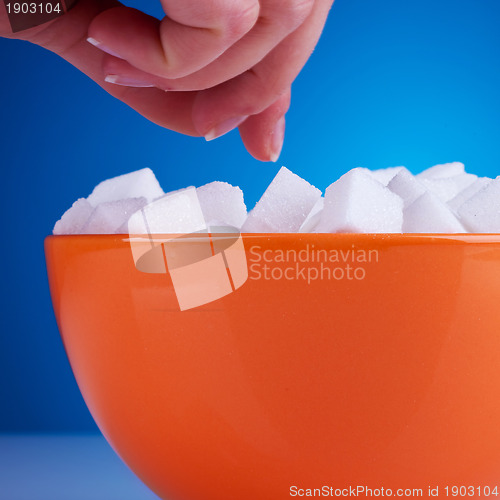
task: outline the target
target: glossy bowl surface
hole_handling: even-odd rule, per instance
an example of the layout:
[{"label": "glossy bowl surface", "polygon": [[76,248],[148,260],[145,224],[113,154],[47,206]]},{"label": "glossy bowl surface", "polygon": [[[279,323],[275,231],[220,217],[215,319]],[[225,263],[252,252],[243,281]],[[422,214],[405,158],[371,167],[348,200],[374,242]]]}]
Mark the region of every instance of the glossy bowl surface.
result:
[{"label": "glossy bowl surface", "polygon": [[[173,500],[280,500],[299,495],[300,489],[364,487],[393,489],[416,488],[440,487],[439,496],[445,497],[443,487],[457,485],[500,486],[500,235],[454,235],[250,234],[242,236],[248,265],[248,279],[238,290],[205,305],[181,311],[169,273],[141,273],[134,264],[128,236],[50,236],[44,242],[53,303],[63,342],[84,399],[103,434],[129,467],[162,498]],[[328,267],[318,279],[315,272]]]}]

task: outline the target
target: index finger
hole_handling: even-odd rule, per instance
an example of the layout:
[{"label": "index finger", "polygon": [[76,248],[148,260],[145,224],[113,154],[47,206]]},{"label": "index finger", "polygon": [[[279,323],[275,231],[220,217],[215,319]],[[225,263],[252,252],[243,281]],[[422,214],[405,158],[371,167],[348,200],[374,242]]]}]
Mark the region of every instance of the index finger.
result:
[{"label": "index finger", "polygon": [[123,6],[107,10],[95,18],[89,27],[89,40],[101,49],[128,61],[131,65],[143,71],[166,78],[178,78],[195,72],[216,59],[250,30],[258,19],[260,6],[258,0],[175,0],[161,0],[167,16],[160,21],[137,10]]}]

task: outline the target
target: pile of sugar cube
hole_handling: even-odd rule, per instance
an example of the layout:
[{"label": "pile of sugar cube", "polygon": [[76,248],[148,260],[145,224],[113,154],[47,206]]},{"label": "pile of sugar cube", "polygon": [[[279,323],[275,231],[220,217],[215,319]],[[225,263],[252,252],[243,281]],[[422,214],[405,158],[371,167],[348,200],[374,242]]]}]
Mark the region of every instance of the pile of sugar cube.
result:
[{"label": "pile of sugar cube", "polygon": [[[146,168],[101,182],[88,197],[78,199],[54,226],[53,234],[126,234],[131,232],[129,221],[134,213],[148,209],[149,219],[158,221],[149,231],[153,233],[184,233],[192,226],[193,212],[200,213],[207,225],[228,226],[244,233],[304,232],[327,233],[500,233],[500,176],[495,179],[481,177],[465,172],[463,163],[456,162],[433,166],[415,176],[404,167],[394,167],[372,171],[365,168],[352,169],[330,185],[324,193],[286,168],[282,167],[253,209],[248,214],[241,189],[224,182],[213,182],[197,188],[190,187],[165,194],[151,169]],[[180,196],[183,192],[191,196]]]}]

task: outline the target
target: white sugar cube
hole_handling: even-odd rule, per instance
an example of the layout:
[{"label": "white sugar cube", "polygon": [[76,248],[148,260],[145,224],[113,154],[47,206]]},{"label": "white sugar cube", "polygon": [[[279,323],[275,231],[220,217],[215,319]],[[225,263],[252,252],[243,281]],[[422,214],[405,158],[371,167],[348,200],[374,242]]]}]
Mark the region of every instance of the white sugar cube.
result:
[{"label": "white sugar cube", "polygon": [[313,232],[320,220],[322,211],[324,207],[324,197],[320,197],[313,207],[305,220],[299,229],[301,233]]},{"label": "white sugar cube", "polygon": [[421,178],[419,179],[425,187],[443,201],[447,202],[454,198],[459,193],[475,182],[478,176],[471,174],[464,173],[445,178],[437,178],[433,179]]},{"label": "white sugar cube", "polygon": [[430,192],[426,192],[404,209],[403,216],[403,232],[408,233],[462,233],[467,232],[446,204]]},{"label": "white sugar cube", "polygon": [[240,228],[247,217],[247,211],[243,196],[241,189],[225,182],[212,182],[196,189],[203,214],[207,224],[223,225],[227,225]]},{"label": "white sugar cube", "polygon": [[[101,182],[87,199],[78,199],[54,226],[53,234],[83,234],[128,233],[132,235],[170,234],[178,242],[178,235],[209,231],[226,232],[241,228],[241,232],[294,232],[427,233],[500,232],[500,177],[494,180],[466,173],[463,163],[455,162],[434,166],[415,176],[402,166],[372,171],[364,168],[353,169],[329,186],[323,199],[319,190],[283,166],[252,211],[247,215],[242,190],[225,182],[213,182],[197,188],[191,187],[164,194],[151,169],[144,169]],[[140,248],[135,250],[134,258],[140,258],[145,248],[148,252],[158,240],[151,238],[142,246],[143,240],[139,238]]]},{"label": "white sugar cube", "polygon": [[109,202],[105,202],[98,205],[93,211],[85,226],[83,227],[81,232],[87,234],[110,234],[117,233],[133,214],[145,206],[146,202],[146,198],[130,198]]},{"label": "white sugar cube", "polygon": [[242,232],[297,232],[316,202],[321,196],[321,191],[284,167],[282,167],[247,218],[242,227]]},{"label": "white sugar cube", "polygon": [[151,169],[146,168],[103,181],[97,185],[87,199],[90,204],[95,207],[101,203],[115,201],[123,199],[145,197],[148,203],[163,195],[164,193]]},{"label": "white sugar cube", "polygon": [[457,213],[459,218],[465,227],[473,232],[482,233],[500,233],[500,175],[481,189],[458,208]]},{"label": "white sugar cube", "polygon": [[492,179],[486,177],[482,177],[476,179],[473,183],[461,191],[453,198],[448,202],[448,206],[454,211],[457,211],[460,206],[477,193],[483,188],[487,186],[492,180]]},{"label": "white sugar cube", "polygon": [[65,212],[59,221],[57,221],[54,227],[53,232],[54,235],[69,234],[79,234],[94,210],[92,206],[86,199],[81,198],[73,203],[72,207]]},{"label": "white sugar cube", "polygon": [[426,188],[422,184],[413,174],[405,168],[404,168],[399,171],[389,183],[388,187],[391,191],[400,196],[403,200],[404,207],[406,207],[413,203],[419,197],[426,192]]},{"label": "white sugar cube", "polygon": [[384,185],[387,186],[392,179],[402,170],[406,170],[405,167],[390,167],[383,169],[379,169],[371,171],[372,174],[375,179]]},{"label": "white sugar cube", "polygon": [[449,163],[436,165],[425,170],[416,175],[420,179],[440,179],[450,177],[461,174],[465,174],[465,168],[463,163],[457,162],[453,162]]},{"label": "white sugar cube", "polygon": [[403,200],[397,195],[375,179],[363,169],[353,169],[344,175],[337,181],[329,186],[325,193],[325,203],[319,224],[315,227],[315,232],[352,232],[375,233],[386,233],[401,232],[402,226],[402,216]]},{"label": "white sugar cube", "polygon": [[147,205],[141,211],[136,213],[129,219],[128,228],[130,234],[189,234],[198,231],[205,230],[207,228],[195,187],[188,188],[169,193]]}]

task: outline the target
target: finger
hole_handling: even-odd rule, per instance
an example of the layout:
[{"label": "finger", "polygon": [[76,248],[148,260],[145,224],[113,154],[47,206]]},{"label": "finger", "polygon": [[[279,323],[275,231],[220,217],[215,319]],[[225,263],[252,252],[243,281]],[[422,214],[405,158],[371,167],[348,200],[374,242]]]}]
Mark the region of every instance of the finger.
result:
[{"label": "finger", "polygon": [[174,94],[168,94],[161,90],[154,88],[136,88],[118,87],[110,85],[102,86],[112,95],[129,106],[147,119],[156,124],[167,129],[191,136],[200,136],[195,128],[192,119],[192,109],[196,94],[189,92],[178,92]]},{"label": "finger", "polygon": [[[82,0],[66,14],[44,29],[24,38],[61,56],[91,78],[112,95],[128,105],[150,120],[166,128],[188,135],[198,135],[192,121],[192,108],[196,93],[178,92],[170,94],[155,88],[128,88],[109,84],[104,81],[102,73],[102,61],[105,54],[87,42],[88,26],[93,18],[105,8],[117,5],[115,1]],[[107,120],[106,116],[99,116],[99,120]]]},{"label": "finger", "polygon": [[89,26],[89,40],[105,51],[122,58],[140,70],[167,78],[178,78],[194,72],[205,66],[218,57],[229,47],[251,30],[259,16],[259,4],[258,0],[175,0],[161,0],[168,17],[160,21],[135,9],[124,7],[120,7],[103,12]]},{"label": "finger", "polygon": [[248,117],[239,127],[239,131],[244,144],[249,153],[257,159],[263,161],[271,161],[275,162],[279,157],[283,145],[285,129],[285,114],[288,110],[290,103],[290,89],[284,94],[277,101],[261,113]]},{"label": "finger", "polygon": [[332,3],[332,0],[325,0],[317,2],[309,18],[295,32],[290,35],[260,63],[250,70],[232,80],[200,93],[195,101],[193,111],[193,120],[199,133],[209,139],[216,137],[221,129],[227,131],[227,124],[236,122],[238,118],[260,113],[278,99],[289,87],[309,57],[318,40]]},{"label": "finger", "polygon": [[161,71],[153,71],[146,69],[144,65],[134,64],[127,56],[121,59],[110,57],[105,59],[103,69],[110,82],[125,85],[131,81],[142,83],[151,83],[160,88],[167,90],[200,90],[210,88],[233,78],[243,73],[257,64],[288,35],[299,27],[307,18],[311,12],[314,5],[314,0],[263,0],[261,4],[259,19],[250,32],[225,51],[222,55],[201,69],[183,77],[165,78]]}]

